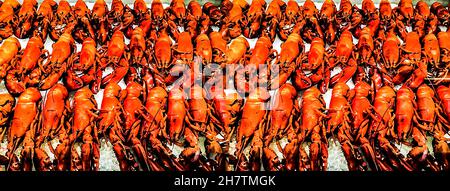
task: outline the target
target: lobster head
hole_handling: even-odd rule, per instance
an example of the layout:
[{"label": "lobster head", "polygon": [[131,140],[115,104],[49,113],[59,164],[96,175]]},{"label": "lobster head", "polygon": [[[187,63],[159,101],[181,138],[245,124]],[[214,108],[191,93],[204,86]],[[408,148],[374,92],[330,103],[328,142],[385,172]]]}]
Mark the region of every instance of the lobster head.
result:
[{"label": "lobster head", "polygon": [[288,83],[286,83],[280,87],[278,91],[280,96],[284,98],[285,97],[290,99],[294,99],[297,95],[297,91],[294,86]]},{"label": "lobster head", "polygon": [[415,100],[413,99],[415,99],[415,95],[413,91],[408,87],[407,86],[403,86],[398,90],[397,95],[397,99]]},{"label": "lobster head", "polygon": [[68,96],[68,92],[67,88],[62,84],[58,83],[54,85],[49,91],[50,92],[52,92],[53,96],[57,95],[58,96],[63,100],[65,100]]},{"label": "lobster head", "polygon": [[147,100],[159,100],[160,103],[164,102],[167,99],[168,95],[167,91],[162,87],[160,86],[156,86],[149,91],[148,95]]},{"label": "lobster head", "polygon": [[104,90],[104,96],[107,97],[107,96],[120,97],[120,93],[122,90],[122,88],[115,82],[109,82],[106,86]]},{"label": "lobster head", "polygon": [[270,98],[270,94],[269,93],[266,89],[261,87],[258,87],[255,89],[249,94],[248,99],[250,101],[266,101]]},{"label": "lobster head", "polygon": [[366,97],[372,94],[373,92],[372,88],[369,84],[364,81],[357,81],[353,90],[354,91],[354,95],[360,97]]},{"label": "lobster head", "polygon": [[312,87],[307,89],[307,90],[304,91],[303,95],[303,99],[306,100],[315,100],[319,98],[320,98],[322,93],[320,91],[316,86],[312,86]]},{"label": "lobster head", "polygon": [[349,92],[350,89],[349,89],[348,85],[344,82],[337,82],[334,86],[332,92],[333,90],[333,94],[338,95],[342,95],[347,96]]},{"label": "lobster head", "polygon": [[93,99],[93,94],[91,90],[87,87],[86,86],[82,88],[77,91],[74,96],[74,100],[86,100]]},{"label": "lobster head", "polygon": [[174,88],[170,90],[169,95],[169,99],[178,100],[182,99],[183,100],[187,97],[185,92],[181,91],[183,90],[179,88]]},{"label": "lobster head", "polygon": [[138,97],[142,95],[143,91],[143,86],[138,83],[134,81],[129,81],[131,82],[128,82],[126,89],[127,93],[127,97],[129,96],[134,97]]},{"label": "lobster head", "polygon": [[442,100],[446,100],[450,99],[450,88],[443,85],[440,85],[437,89],[437,94],[438,94],[440,99]]},{"label": "lobster head", "polygon": [[29,87],[20,95],[19,100],[19,101],[28,102],[36,102],[40,100],[42,96],[41,96],[40,92],[37,88],[33,87]]}]

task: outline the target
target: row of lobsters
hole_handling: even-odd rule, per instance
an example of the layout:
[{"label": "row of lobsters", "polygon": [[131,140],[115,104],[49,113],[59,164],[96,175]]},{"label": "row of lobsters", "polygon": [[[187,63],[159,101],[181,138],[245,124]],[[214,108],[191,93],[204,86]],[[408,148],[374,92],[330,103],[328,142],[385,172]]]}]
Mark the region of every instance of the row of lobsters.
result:
[{"label": "row of lobsters", "polygon": [[[131,8],[120,0],[113,0],[110,10],[104,0],[97,0],[91,10],[80,0],[73,5],[63,0],[57,3],[52,0],[44,0],[38,8],[36,0],[24,0],[22,5],[15,0],[4,0],[0,6],[0,37],[4,40],[0,47],[0,77],[9,93],[0,94],[0,114],[1,138],[6,134],[8,151],[0,160],[7,170],[84,170],[100,170],[100,138],[107,139],[112,145],[121,170],[237,170],[241,171],[276,170],[327,170],[329,141],[338,139],[350,170],[448,170],[450,155],[446,135],[450,128],[450,95],[448,67],[450,63],[450,14],[448,8],[437,2],[430,5],[420,0],[414,7],[412,0],[401,0],[396,8],[387,0],[382,0],[378,9],[370,0],[363,0],[361,9],[347,0],[341,2],[338,10],[333,0],[326,0],[319,9],[309,0],[301,5],[296,2],[253,0],[250,5],[244,0],[224,1],[218,6],[208,2],[202,6],[194,0],[186,6],[183,0],[173,0],[166,9],[159,0],[153,0],[149,9],[144,0],[136,0]],[[412,146],[406,157],[399,151],[398,143]],[[48,36],[54,43],[51,52],[43,48]],[[322,95],[331,88],[332,95],[328,107]],[[272,45],[277,38],[283,41],[279,53]],[[103,91],[102,103],[98,105],[93,95]],[[171,148],[173,144],[183,147],[181,154],[175,154]],[[426,144],[429,136],[433,137],[433,155]],[[30,38],[23,50],[17,38]],[[252,49],[247,38],[258,38]],[[199,72],[195,69],[203,66],[208,75]],[[230,80],[236,92],[229,93]],[[50,159],[45,147],[49,148],[54,160]],[[76,43],[81,43],[81,50],[77,52]],[[353,89],[346,84],[351,81],[355,84]],[[120,85],[123,80],[127,86],[123,90]],[[58,139],[56,149],[51,142]],[[268,90],[277,90],[272,97]],[[107,68],[113,68],[112,73],[107,73]],[[236,139],[235,148],[230,144]]]}]

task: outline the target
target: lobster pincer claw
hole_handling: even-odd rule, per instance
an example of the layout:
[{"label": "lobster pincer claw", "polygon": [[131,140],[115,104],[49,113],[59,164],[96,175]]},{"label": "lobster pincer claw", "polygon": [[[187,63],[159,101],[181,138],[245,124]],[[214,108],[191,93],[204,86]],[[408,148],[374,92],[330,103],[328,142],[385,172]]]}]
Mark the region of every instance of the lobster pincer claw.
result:
[{"label": "lobster pincer claw", "polygon": [[64,79],[66,86],[71,90],[75,90],[79,89],[84,86],[83,80],[73,71],[69,70],[69,72],[68,70]]},{"label": "lobster pincer claw", "polygon": [[296,88],[300,90],[303,90],[308,88],[312,86],[313,84],[311,80],[301,69],[297,69],[295,72],[294,77],[294,83]]}]

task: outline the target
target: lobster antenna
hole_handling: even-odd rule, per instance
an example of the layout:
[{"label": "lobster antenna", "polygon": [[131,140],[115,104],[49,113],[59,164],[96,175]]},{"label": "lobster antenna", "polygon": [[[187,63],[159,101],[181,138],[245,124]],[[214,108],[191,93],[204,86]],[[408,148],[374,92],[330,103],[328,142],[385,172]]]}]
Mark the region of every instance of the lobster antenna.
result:
[{"label": "lobster antenna", "polygon": [[19,140],[20,142],[20,139],[16,139],[16,141],[15,141],[13,149],[11,150],[11,154],[9,154],[9,161],[7,167],[7,169],[9,169],[12,162],[12,156],[15,155],[14,153],[18,146]]},{"label": "lobster antenna", "polygon": [[242,146],[241,147],[238,152],[239,152],[238,157],[237,155],[237,160],[235,168],[235,171],[239,165],[240,159],[242,155],[242,153],[247,145],[249,140],[250,140],[250,138],[246,138],[248,139],[245,139]]}]

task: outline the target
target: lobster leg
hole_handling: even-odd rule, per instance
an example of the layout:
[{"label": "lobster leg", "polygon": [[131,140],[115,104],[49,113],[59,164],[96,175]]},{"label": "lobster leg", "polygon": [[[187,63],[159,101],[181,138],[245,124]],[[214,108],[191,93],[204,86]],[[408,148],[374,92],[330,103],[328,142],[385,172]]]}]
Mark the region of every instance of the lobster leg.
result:
[{"label": "lobster leg", "polygon": [[61,142],[56,148],[54,154],[55,154],[56,166],[56,170],[60,171],[64,171],[67,170],[70,165],[70,150],[69,139],[65,131],[65,130],[62,131],[60,135],[60,138],[59,138]]},{"label": "lobster leg", "polygon": [[301,149],[299,143],[298,144],[298,139],[295,138],[289,142],[282,151],[283,151],[283,155],[286,160],[284,167],[285,170],[290,171],[296,170],[296,169],[301,165],[296,163],[301,163],[301,161],[299,161],[299,156],[300,154],[299,149]]},{"label": "lobster leg", "polygon": [[[252,171],[260,171],[261,167],[261,161],[260,163],[263,154],[262,149],[263,145],[260,134],[259,135],[260,130],[257,130],[254,137],[253,137],[251,145],[249,161],[250,169]],[[270,169],[265,169],[268,170],[272,170]]]},{"label": "lobster leg", "polygon": [[385,159],[387,158],[385,157],[384,157],[380,150],[376,150],[376,163],[380,170],[383,171],[392,171],[394,170],[389,163],[389,161]]},{"label": "lobster leg", "polygon": [[341,145],[341,148],[343,152],[347,162],[348,168],[351,171],[355,171],[359,168],[357,168],[356,159],[354,153],[353,146],[350,141],[348,137],[344,131],[344,127],[341,127],[338,131],[338,139]]},{"label": "lobster leg", "polygon": [[369,167],[373,170],[378,170],[377,164],[376,162],[375,153],[371,145],[370,144],[368,139],[364,137],[361,137],[359,141],[359,143],[361,146],[364,154],[369,164]]},{"label": "lobster leg", "polygon": [[97,154],[98,149],[96,149],[98,145],[95,142],[94,144],[93,137],[89,134],[85,134],[83,137],[83,143],[81,147],[82,168],[83,170],[84,171],[89,171],[93,170],[92,167],[96,165],[91,161],[95,158],[94,154]]},{"label": "lobster leg", "polygon": [[326,139],[321,137],[320,132],[323,128],[319,125],[315,126],[311,135],[311,140],[312,142],[310,146],[310,154],[311,166],[311,170],[316,171],[323,170],[321,171],[326,171],[327,169],[327,165],[328,151],[327,153],[328,144],[322,139]]},{"label": "lobster leg", "polygon": [[299,165],[298,167],[299,171],[307,171],[311,170],[310,165],[310,160],[308,155],[304,149],[300,144],[299,147]]},{"label": "lobster leg", "polygon": [[[321,149],[320,147],[321,151],[321,165],[322,171],[327,171],[328,167],[328,142],[323,140],[322,139]],[[327,138],[322,138],[325,139]]]},{"label": "lobster leg", "polygon": [[314,141],[316,142],[311,143],[310,148],[310,154],[311,170],[314,171],[318,171],[319,169],[318,159],[319,153],[320,142]]},{"label": "lobster leg", "polygon": [[119,163],[119,168],[120,166],[121,171],[128,171],[130,168],[127,160],[127,156],[125,147],[122,142],[120,136],[119,138],[118,133],[120,133],[117,128],[113,127],[110,131],[109,136],[109,138],[113,146],[113,149],[116,157]]},{"label": "lobster leg", "polygon": [[82,160],[80,156],[77,151],[76,151],[74,147],[72,147],[70,157],[71,158],[70,163],[70,171],[78,171],[82,170],[82,162],[81,162]]},{"label": "lobster leg", "polygon": [[148,158],[146,154],[146,152],[139,139],[135,137],[134,136],[131,140],[132,145],[132,149],[135,154],[136,155],[140,165],[141,165],[141,167],[144,171],[148,171],[149,169],[149,165]]},{"label": "lobster leg", "polygon": [[52,171],[53,169],[53,165],[49,157],[45,151],[39,148],[35,148],[34,154],[35,153],[34,157],[34,161],[35,167],[37,171]]},{"label": "lobster leg", "polygon": [[21,165],[22,165],[17,156],[18,155],[13,154],[12,155],[9,159],[8,168],[7,166],[7,171],[20,171],[22,170]]},{"label": "lobster leg", "polygon": [[23,169],[25,171],[32,171],[33,165],[33,159],[32,161],[34,154],[34,148],[30,147],[25,147],[22,151],[21,153]]}]

